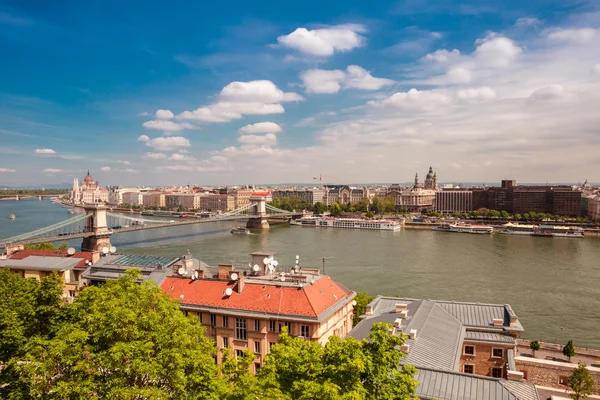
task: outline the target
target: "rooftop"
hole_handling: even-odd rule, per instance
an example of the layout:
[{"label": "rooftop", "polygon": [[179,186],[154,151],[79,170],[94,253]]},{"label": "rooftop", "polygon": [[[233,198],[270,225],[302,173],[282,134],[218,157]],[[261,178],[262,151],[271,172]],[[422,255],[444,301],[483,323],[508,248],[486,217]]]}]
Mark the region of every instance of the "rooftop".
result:
[{"label": "rooftop", "polygon": [[32,270],[39,270],[43,271],[54,270],[62,270],[76,268],[87,268],[87,262],[92,260],[92,252],[76,252],[72,255],[68,254],[67,250],[20,250],[0,260],[0,267],[25,268]]},{"label": "rooftop", "polygon": [[[142,273],[142,277],[140,281],[153,280],[160,284],[172,271],[173,265],[183,259],[180,257],[167,257],[144,255],[126,255],[110,254],[100,258],[95,264],[91,266],[82,274],[82,278],[90,280],[92,282],[103,282],[107,280],[118,279],[127,269],[134,268],[139,268]],[[199,261],[195,260],[197,266]]]}]

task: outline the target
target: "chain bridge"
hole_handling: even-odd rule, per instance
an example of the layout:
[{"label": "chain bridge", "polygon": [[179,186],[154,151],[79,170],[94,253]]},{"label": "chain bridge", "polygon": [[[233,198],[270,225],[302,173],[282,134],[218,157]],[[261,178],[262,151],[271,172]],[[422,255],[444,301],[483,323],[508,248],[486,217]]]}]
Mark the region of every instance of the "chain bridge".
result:
[{"label": "chain bridge", "polygon": [[67,220],[30,232],[13,237],[0,239],[0,248],[6,248],[10,246],[30,244],[45,242],[54,242],[82,238],[82,251],[100,251],[105,247],[110,247],[110,238],[113,234],[150,229],[165,228],[173,228],[192,224],[236,220],[247,220],[247,227],[253,229],[269,229],[269,220],[281,220],[288,221],[303,214],[279,209],[270,205],[266,204],[266,196],[250,196],[250,203],[237,209],[225,213],[212,215],[206,218],[200,218],[196,217],[158,220],[110,212],[109,208],[103,204],[89,203],[82,206],[85,212]]}]

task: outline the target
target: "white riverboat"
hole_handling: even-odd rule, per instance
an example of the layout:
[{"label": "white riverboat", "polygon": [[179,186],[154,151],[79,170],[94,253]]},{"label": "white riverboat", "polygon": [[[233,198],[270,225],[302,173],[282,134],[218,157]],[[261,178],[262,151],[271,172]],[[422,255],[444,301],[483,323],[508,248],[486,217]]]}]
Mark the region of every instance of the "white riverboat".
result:
[{"label": "white riverboat", "polygon": [[479,234],[489,234],[493,233],[493,227],[486,225],[471,224],[461,223],[456,223],[452,224],[443,224],[440,226],[433,229],[438,231],[458,233]]},{"label": "white riverboat", "polygon": [[538,237],[559,237],[580,238],[584,237],[584,230],[579,227],[548,225],[534,225],[518,224],[506,223],[499,234],[512,235],[537,236]]},{"label": "white riverboat", "polygon": [[382,230],[397,231],[402,229],[402,224],[397,221],[381,219],[342,218],[324,217],[304,217],[300,219],[290,221],[290,224],[294,226],[310,227],[333,228],[357,229],[376,230]]}]

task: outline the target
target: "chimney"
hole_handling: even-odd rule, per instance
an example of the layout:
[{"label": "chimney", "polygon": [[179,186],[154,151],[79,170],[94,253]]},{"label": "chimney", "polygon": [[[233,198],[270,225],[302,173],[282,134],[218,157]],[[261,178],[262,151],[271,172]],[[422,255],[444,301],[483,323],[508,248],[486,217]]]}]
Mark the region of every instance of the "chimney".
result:
[{"label": "chimney", "polygon": [[417,329],[411,329],[409,333],[409,339],[416,340],[417,336]]},{"label": "chimney", "polygon": [[402,323],[402,319],[400,318],[398,318],[394,320],[394,326],[397,328],[401,328]]},{"label": "chimney", "polygon": [[407,318],[408,314],[408,310],[404,310],[400,312],[400,318],[405,319]]},{"label": "chimney", "polygon": [[516,315],[511,315],[510,320],[510,326],[513,326],[517,324],[518,323],[518,319]]},{"label": "chimney", "polygon": [[397,312],[401,312],[407,309],[407,304],[400,303],[396,303],[395,307],[395,311]]},{"label": "chimney", "polygon": [[365,315],[373,315],[373,307],[371,305],[367,305],[365,311]]},{"label": "chimney", "polygon": [[504,320],[501,318],[494,318],[492,322],[493,322],[493,326],[503,326]]},{"label": "chimney", "polygon": [[401,351],[406,354],[408,354],[410,349],[410,345],[408,344],[403,344],[401,347]]},{"label": "chimney", "polygon": [[233,269],[233,265],[225,264],[219,264],[218,267],[218,279],[224,279],[228,280],[229,278],[230,273]]},{"label": "chimney", "polygon": [[238,294],[241,294],[245,285],[245,280],[244,276],[240,275],[238,279],[236,288]]},{"label": "chimney", "polygon": [[198,278],[196,279],[204,279],[205,275],[204,277],[204,270],[200,269],[196,270],[197,274],[198,272]]}]

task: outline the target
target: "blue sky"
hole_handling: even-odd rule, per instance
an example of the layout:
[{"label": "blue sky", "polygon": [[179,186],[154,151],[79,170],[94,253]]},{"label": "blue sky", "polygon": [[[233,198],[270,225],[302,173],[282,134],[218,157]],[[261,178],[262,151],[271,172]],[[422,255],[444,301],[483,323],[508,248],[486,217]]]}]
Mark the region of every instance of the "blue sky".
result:
[{"label": "blue sky", "polygon": [[600,95],[600,8],[591,1],[426,1],[420,0],[392,1],[214,2],[22,1],[0,1],[0,185],[68,182],[89,168],[102,183],[131,185],[202,184],[235,184],[305,182],[322,172],[327,182],[404,182],[433,165],[442,181],[492,181],[511,176],[521,181],[567,181],[596,180]]}]

